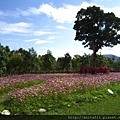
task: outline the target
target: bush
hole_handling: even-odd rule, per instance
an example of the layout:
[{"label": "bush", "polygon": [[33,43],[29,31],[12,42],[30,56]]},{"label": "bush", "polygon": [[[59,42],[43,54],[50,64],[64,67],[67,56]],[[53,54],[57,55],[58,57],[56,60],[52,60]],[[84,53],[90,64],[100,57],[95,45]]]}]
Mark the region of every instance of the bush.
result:
[{"label": "bush", "polygon": [[85,67],[79,67],[81,68],[77,71],[81,74],[84,73],[89,73],[93,74],[98,73],[109,73],[109,68],[106,66],[92,67],[93,66],[88,67],[84,66]]}]

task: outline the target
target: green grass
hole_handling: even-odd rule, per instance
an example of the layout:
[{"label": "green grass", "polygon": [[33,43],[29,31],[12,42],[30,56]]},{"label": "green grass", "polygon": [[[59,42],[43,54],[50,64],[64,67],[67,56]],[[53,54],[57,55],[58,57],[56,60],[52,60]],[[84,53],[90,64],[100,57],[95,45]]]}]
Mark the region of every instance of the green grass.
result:
[{"label": "green grass", "polygon": [[78,104],[73,104],[69,107],[67,106],[60,108],[56,108],[44,114],[51,115],[120,115],[120,96],[116,96],[118,97],[109,97],[109,99],[108,99],[94,103],[88,103],[80,104],[76,105]]},{"label": "green grass", "polygon": [[[26,99],[20,104],[16,99],[12,99],[6,95],[6,91],[11,89],[4,88],[3,92],[0,95],[0,111],[7,109],[11,112],[12,115],[16,114],[23,115],[21,114],[34,115],[120,115],[120,83],[115,83],[111,85],[102,86],[98,88],[92,89],[94,88],[85,88],[81,90],[78,90],[75,92],[67,94],[60,94],[45,98],[46,97],[26,97]],[[43,82],[41,81],[39,81],[35,83],[25,83],[27,84],[20,83],[14,86],[15,87],[22,87],[20,88],[28,87],[39,84],[43,84]],[[41,113],[38,111],[41,108],[47,109],[45,113]],[[106,90],[110,89],[115,93],[112,95]]]},{"label": "green grass", "polygon": [[39,84],[43,84],[44,82],[44,80],[39,80],[35,81],[29,81],[25,83],[21,82],[16,83],[12,85],[4,87],[5,88],[1,89],[0,96],[1,96],[5,93],[11,90],[14,90],[16,88],[26,88],[24,87],[28,88],[32,86],[39,85]]}]

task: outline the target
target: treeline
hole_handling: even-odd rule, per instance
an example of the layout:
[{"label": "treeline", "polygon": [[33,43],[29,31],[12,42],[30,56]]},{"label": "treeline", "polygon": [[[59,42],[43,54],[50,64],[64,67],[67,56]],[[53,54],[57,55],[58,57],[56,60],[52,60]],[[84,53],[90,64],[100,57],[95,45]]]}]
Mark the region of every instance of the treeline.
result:
[{"label": "treeline", "polygon": [[[52,53],[49,49],[46,54],[42,55],[37,55],[37,52],[33,49],[35,48],[31,48],[27,50],[22,49],[24,48],[20,48],[17,50],[10,50],[9,46],[4,46],[0,44],[0,76],[7,75],[19,74],[34,73],[51,73],[70,72],[77,72],[80,67],[83,66],[92,66],[92,55],[88,54],[90,55],[85,54],[82,56],[78,55],[74,55],[74,57],[72,58],[69,53],[64,54],[64,57],[60,57],[56,59],[52,54]],[[102,55],[97,55],[97,59],[96,66],[107,66],[113,71],[120,71],[120,60],[119,58],[116,62],[114,59],[114,55],[113,58],[107,58]]]}]

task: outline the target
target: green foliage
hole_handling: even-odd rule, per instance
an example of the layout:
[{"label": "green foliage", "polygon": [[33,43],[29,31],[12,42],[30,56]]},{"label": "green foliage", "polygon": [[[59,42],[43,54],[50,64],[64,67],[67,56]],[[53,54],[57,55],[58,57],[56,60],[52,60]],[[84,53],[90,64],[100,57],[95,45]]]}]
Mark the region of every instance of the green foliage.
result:
[{"label": "green foliage", "polygon": [[56,59],[55,59],[50,51],[48,51],[48,53],[44,55],[43,54],[40,58],[40,64],[41,70],[45,71],[49,71],[55,69],[56,61]]},{"label": "green foliage", "polygon": [[22,69],[23,71],[23,57],[20,55],[14,55],[10,57],[9,60],[9,61],[7,65],[7,69],[8,67],[7,72],[10,74],[19,74],[23,72]]},{"label": "green foliage", "polygon": [[[88,7],[87,9],[83,9],[83,8],[79,11],[78,12],[76,18],[78,19],[75,22],[74,28],[72,29],[76,30],[76,35],[75,40],[84,41],[83,44],[86,48],[87,47],[89,46],[91,49],[96,51],[96,52],[104,46],[111,46],[115,45],[120,42],[119,40],[120,38],[119,34],[116,32],[120,30],[119,23],[120,25],[120,19],[116,17],[115,17],[114,13],[103,13],[105,12],[98,7],[94,6],[92,7]],[[95,48],[93,49],[94,46]],[[95,43],[95,46],[94,45]]]},{"label": "green foliage", "polygon": [[93,57],[92,64],[95,68],[96,62],[96,52],[98,52],[98,50],[105,46],[106,47],[112,47],[120,43],[120,34],[118,34],[119,29],[120,31],[120,25],[119,27],[120,22],[120,18],[118,18],[113,14],[115,13],[103,13],[105,12],[98,7],[94,6],[92,7],[88,7],[87,9],[83,9],[83,8],[79,11],[78,12],[76,17],[77,19],[73,28],[76,32],[75,40],[82,41],[82,43],[84,46],[85,47],[89,47],[89,49],[93,50]]},{"label": "green foliage", "polygon": [[78,55],[74,55],[73,59],[72,60],[72,70],[76,72],[77,72],[81,65],[82,63],[83,65],[82,60],[82,56]]},{"label": "green foliage", "polygon": [[82,57],[81,61],[82,65],[80,66],[91,66],[92,56],[89,54],[90,55],[84,54]]},{"label": "green foliage", "polygon": [[64,57],[59,57],[57,60],[57,64],[56,68],[59,72],[64,71]]},{"label": "green foliage", "polygon": [[[15,65],[17,69],[21,69],[17,71],[17,74],[24,73],[30,73],[36,70],[38,70],[38,60],[36,50],[35,52],[34,48],[30,48],[29,51],[23,50],[25,49],[20,48],[19,50],[13,51],[15,50],[11,51],[11,56],[9,57],[17,56],[17,57],[18,60],[19,58],[19,62],[20,62],[19,65]],[[10,65],[13,67],[9,68],[9,67],[8,65],[8,69],[10,69],[9,71],[11,71],[13,68],[13,71],[15,71],[14,68],[14,66]],[[12,58],[12,59],[16,59],[16,58]],[[18,55],[20,57],[18,58]],[[20,66],[22,67],[19,67]]]},{"label": "green foliage", "polygon": [[72,69],[72,59],[69,53],[67,53],[63,56],[65,57],[59,57],[57,60],[57,64],[56,69],[61,72],[63,71],[68,72]]},{"label": "green foliage", "polygon": [[[0,45],[0,76],[7,75],[19,74],[30,73],[57,73],[74,72],[78,72],[79,68],[82,66],[92,66],[92,55],[88,54],[85,53],[85,54],[81,56],[79,55],[74,55],[74,57],[72,58],[69,53],[64,54],[64,57],[58,57],[57,59],[53,56],[51,51],[49,50],[48,49],[47,54],[40,56],[42,55],[37,55],[36,50],[35,52],[34,48],[30,48],[28,51],[21,48],[17,50],[12,50],[11,52],[8,46],[4,47],[5,46]],[[101,55],[96,55],[97,59],[96,62],[96,66],[107,66],[113,71],[120,71],[120,67],[119,60],[118,61],[114,61],[114,58],[107,58],[104,56],[100,54]]]},{"label": "green foliage", "polygon": [[119,68],[120,64],[120,59],[118,59],[118,60],[114,62],[112,67],[113,69],[111,70],[116,71],[120,71],[120,66]]},{"label": "green foliage", "polygon": [[7,68],[6,64],[7,64],[9,58],[9,54],[10,50],[8,46],[5,47],[0,44],[0,76],[4,75],[6,72]]},{"label": "green foliage", "polygon": [[64,69],[68,72],[70,70],[71,62],[71,57],[69,53],[66,53],[64,59]]}]

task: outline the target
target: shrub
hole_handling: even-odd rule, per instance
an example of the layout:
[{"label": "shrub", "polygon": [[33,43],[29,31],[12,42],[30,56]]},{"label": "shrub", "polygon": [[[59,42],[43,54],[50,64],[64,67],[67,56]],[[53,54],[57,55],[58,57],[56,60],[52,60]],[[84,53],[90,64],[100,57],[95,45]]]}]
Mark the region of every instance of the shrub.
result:
[{"label": "shrub", "polygon": [[81,74],[84,73],[89,73],[93,74],[98,73],[109,73],[109,68],[106,66],[92,67],[93,66],[88,67],[84,66],[85,67],[79,67],[81,68],[77,71]]}]

